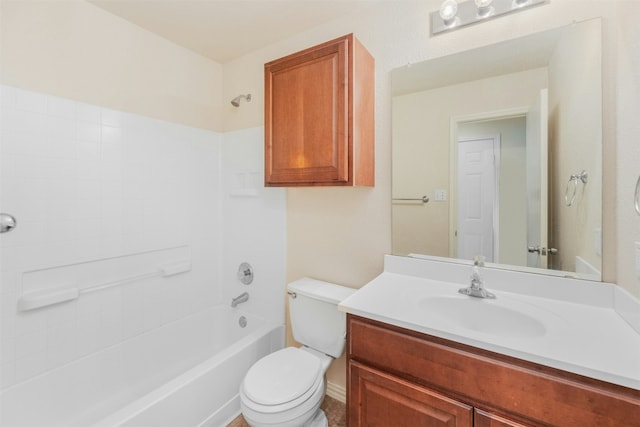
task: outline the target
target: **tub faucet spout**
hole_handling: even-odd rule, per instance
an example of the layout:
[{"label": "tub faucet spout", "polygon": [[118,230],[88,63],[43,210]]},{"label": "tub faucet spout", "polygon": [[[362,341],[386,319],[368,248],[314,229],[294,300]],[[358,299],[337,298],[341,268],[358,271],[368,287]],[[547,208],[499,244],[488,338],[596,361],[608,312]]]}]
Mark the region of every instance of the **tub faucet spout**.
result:
[{"label": "tub faucet spout", "polygon": [[231,307],[235,308],[236,306],[249,300],[249,294],[246,292],[245,292],[238,296],[239,297],[232,298]]}]

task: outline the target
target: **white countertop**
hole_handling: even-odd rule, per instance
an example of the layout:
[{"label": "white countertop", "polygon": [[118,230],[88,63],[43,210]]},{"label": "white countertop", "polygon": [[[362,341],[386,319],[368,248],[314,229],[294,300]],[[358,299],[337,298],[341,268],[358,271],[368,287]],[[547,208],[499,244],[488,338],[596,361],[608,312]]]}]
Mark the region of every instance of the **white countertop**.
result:
[{"label": "white countertop", "polygon": [[[574,302],[568,299],[562,282],[555,279],[551,293],[545,285],[540,286],[540,296],[533,295],[531,283],[511,287],[500,279],[502,273],[490,273],[495,285],[485,279],[485,287],[496,295],[496,300],[483,300],[459,294],[458,289],[468,283],[431,279],[443,275],[429,272],[439,266],[431,264],[418,274],[414,268],[407,275],[397,271],[393,258],[385,258],[385,272],[340,303],[339,309],[345,312],[529,361],[640,390],[640,334],[614,309],[613,298],[599,298],[600,302],[592,304],[587,301]],[[524,320],[535,319],[531,325],[524,321],[521,331],[508,325],[497,333],[483,331],[483,323],[496,322],[496,315],[491,320],[484,314],[476,316],[477,325],[453,321],[444,310],[434,306],[433,302],[443,305],[464,303],[462,310],[467,310],[470,298],[482,308],[498,308],[498,314],[502,311],[522,316]],[[600,291],[604,295],[612,291],[611,285],[586,283],[594,296]],[[517,282],[545,282],[545,276],[533,275],[534,277],[518,277]],[[571,279],[562,279],[569,280],[566,285],[580,290],[581,283]],[[513,281],[513,273],[507,273],[506,277]],[[457,268],[470,272],[465,265]],[[632,301],[632,311],[639,307]],[[560,298],[554,298],[556,288]],[[400,260],[401,264],[414,261]]]}]

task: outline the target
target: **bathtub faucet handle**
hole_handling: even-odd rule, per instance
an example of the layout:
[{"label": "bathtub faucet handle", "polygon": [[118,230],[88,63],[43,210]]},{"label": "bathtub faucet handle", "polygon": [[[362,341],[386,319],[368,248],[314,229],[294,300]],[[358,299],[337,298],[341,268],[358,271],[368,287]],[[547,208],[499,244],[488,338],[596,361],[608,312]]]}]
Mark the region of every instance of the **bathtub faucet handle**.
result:
[{"label": "bathtub faucet handle", "polygon": [[237,275],[238,279],[242,284],[248,285],[252,283],[254,276],[253,267],[248,263],[244,262],[239,265]]}]

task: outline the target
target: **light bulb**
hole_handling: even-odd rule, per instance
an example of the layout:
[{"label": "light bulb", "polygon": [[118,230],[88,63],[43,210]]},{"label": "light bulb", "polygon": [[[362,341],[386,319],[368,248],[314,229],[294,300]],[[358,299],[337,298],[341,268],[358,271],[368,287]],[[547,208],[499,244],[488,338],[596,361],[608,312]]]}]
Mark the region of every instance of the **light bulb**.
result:
[{"label": "light bulb", "polygon": [[475,3],[477,7],[478,11],[478,16],[481,17],[485,17],[489,15],[492,11],[492,9],[491,5],[493,0],[475,0]]},{"label": "light bulb", "polygon": [[456,14],[457,16],[458,5],[456,0],[445,0],[442,4],[439,11],[440,16],[443,20],[446,26],[451,26],[455,24]]}]

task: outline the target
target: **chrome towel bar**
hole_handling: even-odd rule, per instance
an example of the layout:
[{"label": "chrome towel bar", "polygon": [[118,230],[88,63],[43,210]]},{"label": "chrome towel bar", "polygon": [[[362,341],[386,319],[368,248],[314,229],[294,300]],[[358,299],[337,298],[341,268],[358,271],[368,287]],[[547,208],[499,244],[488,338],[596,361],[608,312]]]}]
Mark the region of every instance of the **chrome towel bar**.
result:
[{"label": "chrome towel bar", "polygon": [[393,198],[392,201],[419,201],[423,203],[428,203],[429,201],[429,197],[425,195],[426,196],[424,196],[420,198]]}]

